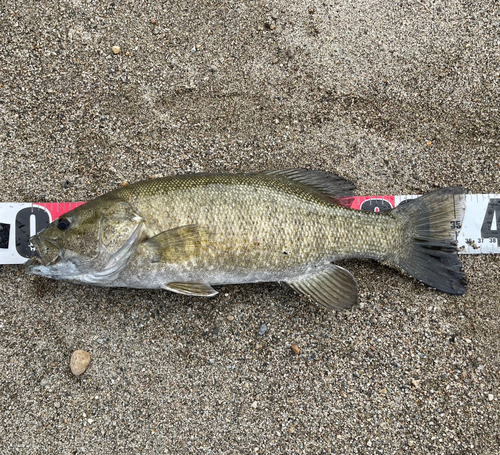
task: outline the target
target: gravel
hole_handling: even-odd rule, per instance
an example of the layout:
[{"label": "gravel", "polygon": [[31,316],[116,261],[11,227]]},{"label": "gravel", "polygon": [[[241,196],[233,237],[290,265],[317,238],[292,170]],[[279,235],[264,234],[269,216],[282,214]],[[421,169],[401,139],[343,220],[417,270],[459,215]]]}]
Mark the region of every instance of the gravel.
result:
[{"label": "gravel", "polygon": [[[336,2],[273,1],[269,2],[97,2],[75,0],[59,2],[5,2],[0,21],[0,144],[0,201],[84,201],[124,184],[153,176],[192,172],[252,171],[305,166],[335,172],[357,184],[359,194],[417,194],[447,185],[463,185],[472,193],[500,193],[498,3],[493,1],[463,2],[426,1]],[[365,260],[343,263],[359,281],[361,307],[353,312],[328,312],[279,284],[224,286],[214,299],[191,298],[165,292],[85,287],[25,275],[20,266],[0,266],[0,436],[3,454],[87,453],[338,454],[498,454],[500,443],[499,287],[500,257],[462,257],[469,280],[468,292],[463,298],[438,293],[389,268]],[[78,378],[72,374],[67,360],[77,348],[93,353],[91,366]],[[269,328],[263,337],[258,334],[263,320]]]}]

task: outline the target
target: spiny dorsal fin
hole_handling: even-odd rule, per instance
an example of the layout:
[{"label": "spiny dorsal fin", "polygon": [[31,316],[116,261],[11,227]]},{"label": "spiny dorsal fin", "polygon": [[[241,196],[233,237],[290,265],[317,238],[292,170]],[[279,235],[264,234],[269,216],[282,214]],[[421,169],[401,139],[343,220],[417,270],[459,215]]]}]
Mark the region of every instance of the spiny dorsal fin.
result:
[{"label": "spiny dorsal fin", "polygon": [[335,174],[317,170],[297,169],[287,169],[289,170],[268,171],[264,172],[265,174],[282,176],[311,188],[318,192],[331,198],[354,196],[354,192],[356,188],[354,184],[340,177]]},{"label": "spiny dorsal fin", "polygon": [[200,249],[202,244],[204,235],[202,231],[198,225],[185,225],[165,231],[147,240],[143,245],[152,252],[152,262],[183,262],[193,257],[198,255]]},{"label": "spiny dorsal fin", "polygon": [[216,295],[218,292],[211,287],[208,283],[194,282],[173,282],[162,285],[161,288],[169,291],[181,294],[193,296],[199,296],[210,297]]},{"label": "spiny dorsal fin", "polygon": [[339,266],[331,264],[327,269],[313,275],[309,274],[292,282],[287,282],[293,289],[308,296],[324,307],[331,310],[348,309],[358,304],[358,291],[356,282],[353,276],[345,269]]}]

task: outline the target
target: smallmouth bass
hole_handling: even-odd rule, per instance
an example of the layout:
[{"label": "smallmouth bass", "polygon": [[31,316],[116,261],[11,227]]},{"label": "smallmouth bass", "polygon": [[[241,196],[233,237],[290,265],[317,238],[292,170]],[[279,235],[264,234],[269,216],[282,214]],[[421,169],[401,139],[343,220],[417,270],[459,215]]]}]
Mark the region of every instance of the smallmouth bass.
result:
[{"label": "smallmouth bass", "polygon": [[465,208],[465,190],[460,187],[443,188],[401,205],[389,212],[376,213],[351,210],[341,205],[339,198],[353,196],[355,188],[351,183],[333,174],[320,171],[296,169],[248,174],[197,174],[173,176],[139,182],[109,192],[65,214],[31,239],[39,256],[26,263],[28,273],[79,283],[111,287],[160,288],[187,295],[210,296],[218,294],[213,285],[265,282],[284,282],[329,309],[351,308],[358,303],[357,285],[352,275],[334,262],[351,258],[368,258],[389,263],[428,285],[441,291],[452,294],[465,294],[465,278],[457,253],[454,230],[449,226],[462,222]]}]

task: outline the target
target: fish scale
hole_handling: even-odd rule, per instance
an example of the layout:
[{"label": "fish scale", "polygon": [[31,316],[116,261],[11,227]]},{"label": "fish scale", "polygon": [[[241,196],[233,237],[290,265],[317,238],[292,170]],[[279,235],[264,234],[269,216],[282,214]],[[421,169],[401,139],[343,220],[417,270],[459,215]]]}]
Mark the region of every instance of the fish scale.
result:
[{"label": "fish scale", "polygon": [[[209,233],[201,255],[195,258],[194,265],[212,270],[218,267],[226,280],[238,282],[240,275],[258,270],[266,274],[266,280],[280,281],[291,272],[300,273],[309,263],[345,259],[353,256],[385,260],[388,248],[396,239],[397,223],[391,216],[379,216],[367,213],[364,217],[343,207],[326,202],[310,193],[297,191],[294,187],[286,186],[276,179],[263,178],[258,174],[247,178],[247,185],[243,185],[233,179],[222,180],[218,178],[202,177],[198,185],[173,185],[166,191],[162,189],[162,196],[152,195],[162,182],[157,182],[149,188],[137,191],[133,188],[126,187],[126,191],[119,190],[117,195],[127,200],[155,234],[183,225],[198,224]],[[363,237],[350,236],[345,229],[335,229],[340,224],[365,233]],[[169,208],[168,213],[151,208],[164,206],[164,198],[168,198]],[[232,279],[226,274],[230,271],[237,271]],[[252,205],[248,205],[249,199],[256,200]]]}]

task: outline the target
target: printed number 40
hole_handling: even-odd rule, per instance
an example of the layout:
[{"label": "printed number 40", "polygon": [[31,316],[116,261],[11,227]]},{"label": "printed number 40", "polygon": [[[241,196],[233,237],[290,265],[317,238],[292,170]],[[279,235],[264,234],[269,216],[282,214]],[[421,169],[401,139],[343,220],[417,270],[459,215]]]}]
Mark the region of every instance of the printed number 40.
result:
[{"label": "printed number 40", "polygon": [[[489,238],[491,243],[500,242],[500,229],[498,228],[500,223],[500,199],[490,199],[483,222],[481,229],[481,238]],[[495,220],[495,226],[492,225]]]}]

